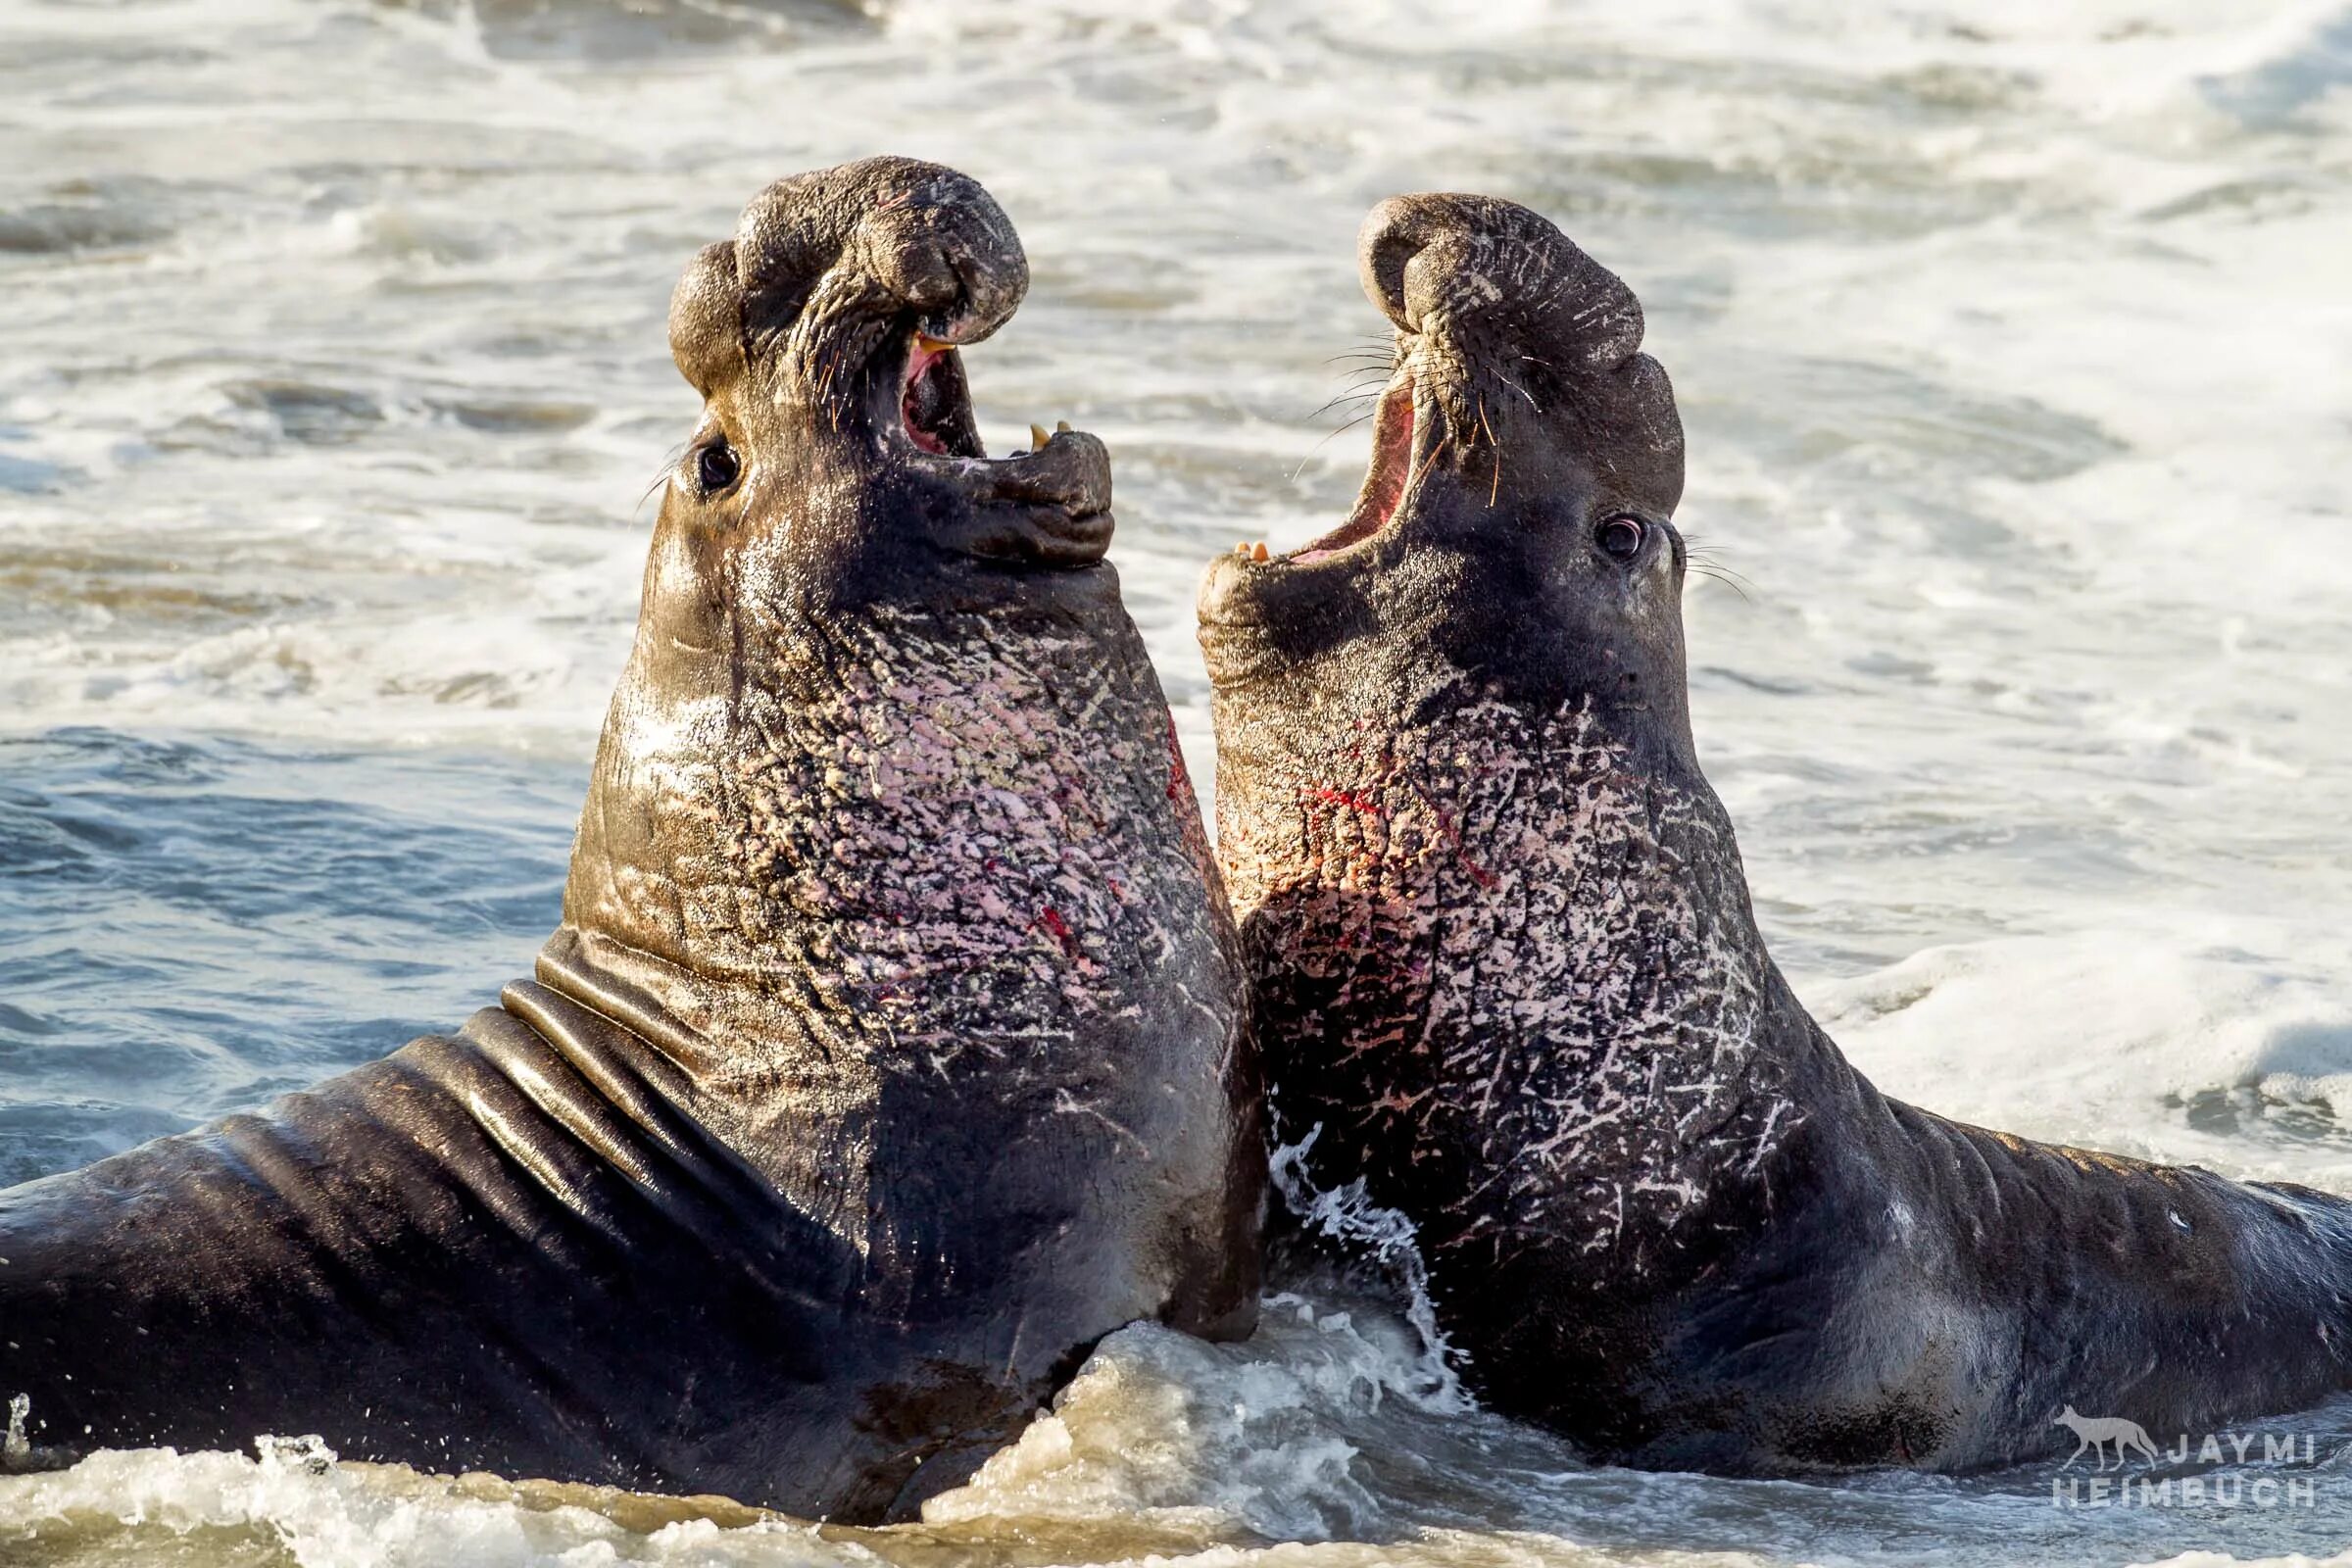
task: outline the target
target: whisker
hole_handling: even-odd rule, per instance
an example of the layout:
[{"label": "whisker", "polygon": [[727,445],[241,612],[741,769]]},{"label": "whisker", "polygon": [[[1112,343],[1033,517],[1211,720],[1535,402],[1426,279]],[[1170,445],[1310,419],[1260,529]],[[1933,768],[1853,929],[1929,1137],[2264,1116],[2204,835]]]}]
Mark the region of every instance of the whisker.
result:
[{"label": "whisker", "polygon": [[1494,471],[1491,483],[1490,510],[1494,507],[1498,498],[1500,469],[1502,461],[1502,452],[1499,442],[1488,421],[1482,393],[1478,402],[1478,412],[1480,425],[1494,451]]},{"label": "whisker", "polygon": [[682,441],[671,448],[659,470],[632,506],[631,522],[633,527],[646,502],[667,483],[691,443]]},{"label": "whisker", "polygon": [[1541,415],[1543,411],[1530,394],[1522,387],[1497,370],[1494,372],[1499,380],[1516,392],[1528,403],[1531,409]]},{"label": "whisker", "polygon": [[1305,466],[1328,441],[1371,417],[1371,411],[1366,411],[1327,433],[1317,441],[1301,459],[1289,477],[1295,482],[1302,471]]},{"label": "whisker", "polygon": [[1334,397],[1310,413],[1307,416],[1310,420],[1319,416],[1333,408],[1355,403],[1378,401],[1376,393],[1364,393],[1343,394]]},{"label": "whisker", "polygon": [[1696,568],[1699,574],[1722,583],[1741,598],[1744,603],[1752,604],[1753,600],[1741,583],[1718,569],[1702,565]]},{"label": "whisker", "polygon": [[1752,580],[1722,563],[1714,548],[1695,544],[1687,536],[1685,540],[1686,561],[1691,565],[1727,581],[1734,579],[1752,584]]},{"label": "whisker", "polygon": [[1449,430],[1431,451],[1427,459],[1409,476],[1403,494],[1408,494],[1415,489],[1452,439],[1452,434]]},{"label": "whisker", "polygon": [[654,478],[636,500],[632,507],[631,521],[633,526],[645,504],[669,481],[670,474],[666,470]]}]

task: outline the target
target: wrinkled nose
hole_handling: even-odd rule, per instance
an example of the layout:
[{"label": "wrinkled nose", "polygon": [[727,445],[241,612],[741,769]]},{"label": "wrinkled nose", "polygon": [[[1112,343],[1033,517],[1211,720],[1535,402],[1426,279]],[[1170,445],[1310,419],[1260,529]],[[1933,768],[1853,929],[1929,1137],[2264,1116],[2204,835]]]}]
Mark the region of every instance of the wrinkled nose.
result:
[{"label": "wrinkled nose", "polygon": [[1004,212],[976,180],[943,166],[899,157],[876,157],[777,181],[745,208],[733,243],[705,255],[711,289],[731,286],[741,300],[741,325],[755,349],[789,332],[814,296],[878,294],[914,315],[917,331],[951,342],[971,343],[989,335],[1016,311],[1027,289],[1029,272],[1020,241]]},{"label": "wrinkled nose", "polygon": [[977,181],[940,165],[883,156],[778,180],[744,208],[734,239],[706,248],[686,270],[673,294],[670,317],[671,349],[682,373],[707,397],[789,341],[808,311],[820,322],[844,309],[869,313],[877,304],[906,311],[917,332],[951,343],[976,343],[1015,314],[1030,278],[1025,256],[1008,218]]},{"label": "wrinkled nose", "polygon": [[1670,383],[1657,362],[1640,352],[1644,317],[1633,292],[1540,215],[1509,201],[1481,194],[1397,195],[1375,206],[1359,231],[1359,269],[1365,293],[1393,322],[1436,352],[1438,396],[1453,401],[1448,417],[1487,426],[1486,390],[1509,416],[1539,422],[1565,458],[1607,479],[1617,497],[1669,514],[1683,491],[1684,442]]},{"label": "wrinkled nose", "polygon": [[1474,251],[1483,248],[1478,207],[1498,205],[1480,197],[1444,194],[1420,194],[1390,197],[1373,208],[1358,231],[1359,275],[1366,295],[1394,323],[1407,331],[1419,332],[1424,315],[1443,305],[1452,292],[1448,284]]},{"label": "wrinkled nose", "polygon": [[1640,347],[1642,323],[1640,306],[1622,281],[1591,260],[1542,215],[1504,199],[1473,194],[1426,193],[1391,197],[1372,209],[1358,233],[1359,273],[1366,295],[1391,320],[1408,332],[1449,329],[1458,334],[1477,322],[1502,326],[1571,352],[1589,367],[1615,366]]},{"label": "wrinkled nose", "polygon": [[1015,313],[1026,293],[1029,275],[1025,255],[1009,220],[986,190],[967,176],[938,166],[892,159],[849,248],[874,282],[917,315],[917,328],[930,337],[953,343],[972,343],[991,334]]}]

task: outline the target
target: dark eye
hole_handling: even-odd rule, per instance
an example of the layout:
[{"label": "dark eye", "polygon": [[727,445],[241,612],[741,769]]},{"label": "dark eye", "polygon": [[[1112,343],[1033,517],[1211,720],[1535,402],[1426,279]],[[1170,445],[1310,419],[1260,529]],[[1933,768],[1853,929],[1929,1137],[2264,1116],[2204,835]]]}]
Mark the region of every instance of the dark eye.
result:
[{"label": "dark eye", "polygon": [[1595,543],[1602,552],[1620,563],[1630,563],[1640,554],[1646,537],[1647,527],[1640,518],[1621,514],[1604,519],[1595,530]]},{"label": "dark eye", "polygon": [[740,461],[723,436],[701,448],[696,459],[696,474],[701,490],[709,496],[725,491],[734,484],[740,473]]}]

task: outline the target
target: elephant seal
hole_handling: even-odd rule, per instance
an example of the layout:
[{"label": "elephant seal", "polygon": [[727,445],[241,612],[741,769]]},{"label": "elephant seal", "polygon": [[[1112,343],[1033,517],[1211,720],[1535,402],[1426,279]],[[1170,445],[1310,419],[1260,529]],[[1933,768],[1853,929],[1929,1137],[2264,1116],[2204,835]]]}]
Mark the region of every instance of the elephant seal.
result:
[{"label": "elephant seal", "polygon": [[1028,272],[1011,225],[976,182],[942,167],[881,158],[780,181],[747,207],[734,239],[701,252],[673,298],[671,348],[706,405],[656,525],[635,645],[600,739],[558,928],[535,969],[464,1026],[270,1107],[0,1195],[0,1398],[29,1395],[31,1442],[70,1451],[104,1446],[239,1446],[259,1434],[317,1434],[343,1456],[733,1497],[844,1521],[902,1516],[1019,1427],[1102,1335],[1140,1318],[1229,1336],[1250,1328],[1264,1156],[1238,954],[1160,691],[1103,556],[1112,526],[1106,451],[1075,431],[993,463],[980,450],[958,354],[1014,313]]},{"label": "elephant seal", "polygon": [[2247,1184],[1965,1127],[1886,1098],[1854,1070],[1799,1005],[1759,940],[1730,821],[1699,770],[1690,725],[1679,604],[1686,553],[1670,517],[1683,490],[1684,443],[1666,373],[1639,349],[1643,318],[1632,294],[1539,216],[1498,199],[1423,194],[1378,207],[1359,240],[1363,286],[1396,329],[1368,480],[1340,529],[1289,557],[1220,559],[1204,580],[1200,618],[1215,693],[1220,855],[1244,936],[1277,1125],[1317,1186],[1352,1184],[1416,1226],[1440,1325],[1491,1407],[1580,1439],[1596,1456],[1642,1466],[1763,1473],[1874,1464],[1964,1469],[2052,1453],[2051,1419],[2070,1403],[2171,1433],[2310,1404],[2352,1380],[2352,1203],[2300,1188]]}]

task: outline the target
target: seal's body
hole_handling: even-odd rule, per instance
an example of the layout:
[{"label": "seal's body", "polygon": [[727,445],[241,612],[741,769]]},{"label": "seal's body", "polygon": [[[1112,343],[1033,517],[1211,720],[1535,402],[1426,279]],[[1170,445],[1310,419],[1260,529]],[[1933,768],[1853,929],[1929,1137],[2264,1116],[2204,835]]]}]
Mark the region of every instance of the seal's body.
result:
[{"label": "seal's body", "polygon": [[1797,1004],[1758,938],[1729,819],[1699,771],[1689,728],[1678,601],[1686,558],[1669,518],[1682,490],[1683,440],[1664,373],[1643,355],[1633,296],[1532,212],[1478,197],[1406,197],[1376,210],[1363,238],[1366,289],[1396,323],[1397,354],[1363,498],[1340,531],[1289,557],[1221,560],[1203,587],[1202,628],[1218,704],[1220,853],[1243,928],[1281,1136],[1299,1142],[1318,1185],[1352,1182],[1416,1225],[1441,1322],[1486,1400],[1638,1465],[1768,1472],[1830,1465],[1981,1466],[2052,1451],[2051,1420],[2069,1401],[2171,1433],[2307,1404],[2352,1382],[2352,1205],[2323,1195],[2040,1145],[1950,1122],[1885,1098],[1852,1069]]},{"label": "seal's body", "polygon": [[672,310],[672,348],[709,405],[657,526],[636,645],[602,738],[558,929],[536,973],[464,1027],[269,1108],[0,1197],[0,1395],[29,1394],[35,1445],[237,1446],[261,1433],[319,1435],[343,1456],[710,1494],[856,1521],[905,1514],[1014,1432],[1103,1333],[1147,1317],[1216,1335],[1247,1332],[1253,1309],[1262,1144],[1234,941],[1158,688],[1106,564],[1108,466],[1100,442],[1069,432],[997,463],[979,453],[956,346],[988,335],[1017,306],[1027,271],[1004,217],[973,182],[933,165],[875,160],[778,183],[687,274]]}]

